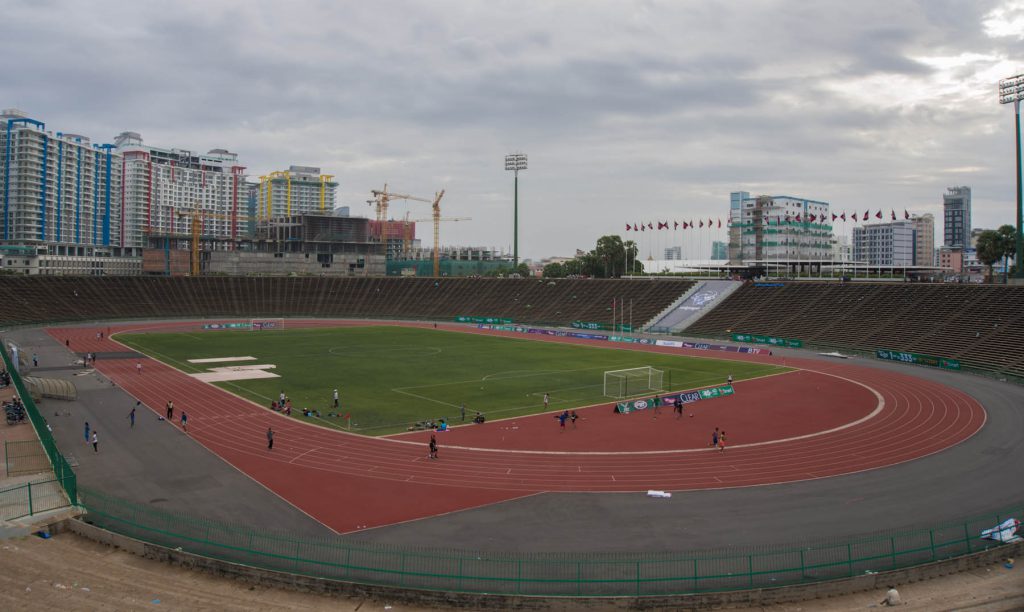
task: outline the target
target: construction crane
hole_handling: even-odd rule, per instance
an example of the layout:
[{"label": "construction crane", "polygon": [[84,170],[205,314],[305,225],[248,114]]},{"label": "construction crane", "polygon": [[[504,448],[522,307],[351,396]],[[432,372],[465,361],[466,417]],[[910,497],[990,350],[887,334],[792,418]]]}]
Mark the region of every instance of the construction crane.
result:
[{"label": "construction crane", "polygon": [[371,194],[374,196],[374,200],[366,200],[369,205],[376,205],[376,213],[377,221],[387,221],[388,208],[390,200],[395,199],[399,199],[412,200],[430,203],[432,200],[417,197],[406,194],[397,194],[388,192],[387,183],[382,190],[371,190]]},{"label": "construction crane", "polygon": [[439,233],[437,230],[440,222],[452,222],[473,220],[471,217],[430,217],[432,218],[414,219],[405,219],[406,224],[406,230],[403,247],[404,251],[409,252],[410,248],[408,244],[412,241],[408,229],[410,223],[434,221],[435,234],[433,253],[433,274],[435,277],[440,276],[439,269]]},{"label": "construction crane", "polygon": [[196,203],[195,208],[177,212],[177,218],[188,218],[190,221],[190,239],[191,261],[190,272],[192,276],[199,276],[200,272],[199,246],[204,219],[211,218],[225,220],[229,220],[236,224],[239,220],[248,219],[248,215],[226,215],[202,210],[198,208],[198,203]]},{"label": "construction crane", "polygon": [[[413,222],[420,222],[433,221],[433,276],[436,277],[440,276],[439,228],[441,221],[456,221],[471,220],[471,217],[457,217],[441,218],[440,202],[446,191],[442,189],[441,191],[435,194],[435,198],[432,202],[432,214],[431,218],[425,219],[415,219],[409,220],[407,214],[406,221],[406,235],[408,238],[408,223]],[[408,245],[403,245],[403,249],[408,249]]]}]

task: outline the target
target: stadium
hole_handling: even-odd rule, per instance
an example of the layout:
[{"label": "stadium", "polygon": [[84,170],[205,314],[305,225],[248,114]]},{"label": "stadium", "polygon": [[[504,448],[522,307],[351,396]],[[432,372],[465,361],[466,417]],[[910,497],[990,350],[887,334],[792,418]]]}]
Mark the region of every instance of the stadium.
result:
[{"label": "stadium", "polygon": [[[1018,556],[1022,466],[1023,288],[1003,285],[791,281],[770,283],[672,278],[592,279],[241,277],[19,277],[0,278],[5,362],[38,439],[5,444],[8,473],[26,474],[26,483],[0,491],[3,519],[61,516],[45,529],[73,532],[153,558],[257,583],[444,607],[559,608],[571,606],[654,607],[766,605],[904,584]],[[682,325],[671,318],[713,283],[729,285],[720,300],[700,300],[702,312]],[[632,331],[621,331],[612,304],[631,303]],[[74,391],[62,394],[45,381],[70,381]],[[431,460],[427,446],[434,435],[440,452]]]}]

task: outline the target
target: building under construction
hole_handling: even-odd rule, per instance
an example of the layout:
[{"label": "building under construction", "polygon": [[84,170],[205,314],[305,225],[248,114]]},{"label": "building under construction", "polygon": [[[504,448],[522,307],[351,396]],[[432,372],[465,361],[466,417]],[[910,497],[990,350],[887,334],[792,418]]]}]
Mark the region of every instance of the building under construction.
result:
[{"label": "building under construction", "polygon": [[[200,236],[198,273],[237,275],[324,275],[363,276],[384,275],[386,271],[384,244],[370,237],[369,220],[365,218],[322,215],[295,215],[257,221],[255,228],[255,234],[233,242],[231,249],[207,249],[207,237]],[[180,250],[184,243],[180,240],[164,249],[154,248],[146,252],[144,273],[177,275],[189,272],[181,256],[188,258],[188,251]]]}]

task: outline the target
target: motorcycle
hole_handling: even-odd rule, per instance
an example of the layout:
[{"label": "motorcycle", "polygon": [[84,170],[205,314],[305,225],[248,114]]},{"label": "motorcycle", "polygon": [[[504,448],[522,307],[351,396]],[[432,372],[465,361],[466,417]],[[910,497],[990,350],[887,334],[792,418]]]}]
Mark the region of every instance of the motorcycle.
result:
[{"label": "motorcycle", "polygon": [[7,425],[13,425],[25,421],[27,417],[25,410],[21,405],[13,404],[8,404],[4,406],[6,415]]}]

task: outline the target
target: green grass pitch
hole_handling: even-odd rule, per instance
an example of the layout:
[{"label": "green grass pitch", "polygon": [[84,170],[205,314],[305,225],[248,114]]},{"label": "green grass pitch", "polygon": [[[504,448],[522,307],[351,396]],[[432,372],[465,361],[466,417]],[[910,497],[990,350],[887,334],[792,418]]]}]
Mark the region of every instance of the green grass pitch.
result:
[{"label": "green grass pitch", "polygon": [[214,383],[219,387],[267,406],[283,390],[293,401],[293,418],[304,418],[299,411],[305,407],[321,411],[320,424],[344,429],[342,418],[326,416],[332,409],[332,389],[339,388],[342,414],[351,413],[352,430],[371,435],[382,435],[403,431],[415,421],[443,418],[458,424],[460,404],[466,403],[468,421],[477,410],[492,419],[543,412],[543,394],[550,393],[550,410],[570,409],[614,400],[603,396],[604,371],[646,366],[663,370],[665,390],[682,390],[723,383],[730,373],[738,380],[786,371],[776,366],[650,353],[594,346],[549,343],[523,338],[497,337],[418,328],[366,327],[264,331],[213,331],[194,333],[151,333],[119,335],[118,341],[190,374],[227,363],[191,364],[188,359],[246,356],[257,357],[251,364],[274,364],[280,378]]}]

